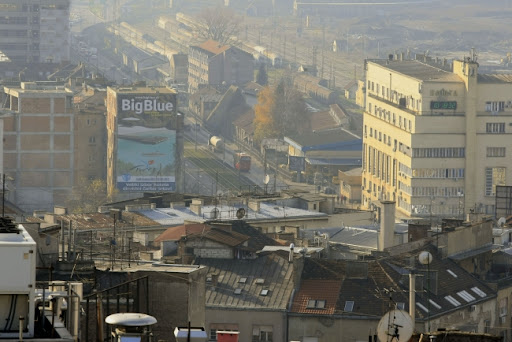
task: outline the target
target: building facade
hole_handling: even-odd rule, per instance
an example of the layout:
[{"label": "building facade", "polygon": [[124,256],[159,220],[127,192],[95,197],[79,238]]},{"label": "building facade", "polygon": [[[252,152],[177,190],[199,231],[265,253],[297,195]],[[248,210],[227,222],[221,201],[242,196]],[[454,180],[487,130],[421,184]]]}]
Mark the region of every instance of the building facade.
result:
[{"label": "building facade", "polygon": [[220,45],[217,41],[209,40],[197,46],[191,46],[189,50],[188,63],[188,82],[189,92],[193,93],[203,85],[242,85],[253,80],[254,76],[253,73],[254,67],[252,55],[238,48],[227,45]]},{"label": "building facade", "polygon": [[69,0],[0,0],[0,60],[24,63],[42,62],[57,63],[64,61],[69,61],[70,55]]},{"label": "building facade", "polygon": [[107,188],[110,195],[117,193],[119,199],[139,196],[144,192],[181,191],[182,179],[183,135],[183,116],[177,112],[177,92],[173,89],[165,87],[108,87],[107,92]]},{"label": "building facade", "polygon": [[71,193],[74,175],[73,161],[74,157],[74,132],[73,93],[62,86],[48,84],[52,82],[39,83],[35,82],[22,82],[20,86],[4,87],[3,99],[4,123],[4,169],[9,178],[7,186],[10,190],[7,198],[27,212],[38,209],[50,209],[57,204],[63,204]]},{"label": "building facade", "polygon": [[510,136],[512,132],[512,78],[508,75],[490,75],[478,74],[478,64],[474,55],[463,60],[454,60],[451,66],[444,62],[435,63],[426,57],[422,60],[368,60],[365,65],[366,79],[366,101],[364,115],[362,205],[367,208],[377,208],[379,200],[396,200],[398,212],[410,216],[447,216],[464,217],[464,213],[476,212],[495,214],[495,186],[511,184],[512,176],[512,140]]}]

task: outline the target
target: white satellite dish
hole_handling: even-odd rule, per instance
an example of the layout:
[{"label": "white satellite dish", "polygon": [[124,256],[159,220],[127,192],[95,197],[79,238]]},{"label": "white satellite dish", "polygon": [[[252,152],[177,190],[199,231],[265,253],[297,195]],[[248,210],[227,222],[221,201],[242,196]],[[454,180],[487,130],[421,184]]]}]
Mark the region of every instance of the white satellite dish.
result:
[{"label": "white satellite dish", "polygon": [[423,251],[419,254],[418,258],[420,263],[424,265],[428,265],[432,263],[433,257],[431,253],[427,251]]},{"label": "white satellite dish", "polygon": [[268,184],[270,180],[270,177],[267,173],[264,178],[263,184],[264,183],[266,185]]},{"label": "white satellite dish", "polygon": [[154,317],[146,314],[138,313],[117,313],[108,316],[105,318],[105,322],[110,325],[123,326],[141,327],[155,324],[158,321]]},{"label": "white satellite dish", "polygon": [[501,217],[497,222],[498,227],[501,227],[506,224],[506,219],[505,217]]},{"label": "white satellite dish", "polygon": [[388,312],[383,316],[379,322],[377,329],[377,333],[378,337],[381,342],[407,342],[412,335],[414,328],[413,322],[411,317],[406,311],[397,309]]}]

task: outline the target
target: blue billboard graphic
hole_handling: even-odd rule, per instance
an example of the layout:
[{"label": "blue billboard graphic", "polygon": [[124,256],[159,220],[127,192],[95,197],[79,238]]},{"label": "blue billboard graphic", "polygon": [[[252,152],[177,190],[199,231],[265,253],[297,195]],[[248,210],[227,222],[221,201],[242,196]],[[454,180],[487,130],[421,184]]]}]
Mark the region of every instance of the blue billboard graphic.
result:
[{"label": "blue billboard graphic", "polygon": [[175,167],[176,131],[171,123],[174,118],[175,97],[153,96],[143,95],[145,96],[136,96],[129,99],[124,98],[120,99],[117,132],[117,150],[116,173],[117,188],[121,191],[147,192],[175,191],[176,187]]}]

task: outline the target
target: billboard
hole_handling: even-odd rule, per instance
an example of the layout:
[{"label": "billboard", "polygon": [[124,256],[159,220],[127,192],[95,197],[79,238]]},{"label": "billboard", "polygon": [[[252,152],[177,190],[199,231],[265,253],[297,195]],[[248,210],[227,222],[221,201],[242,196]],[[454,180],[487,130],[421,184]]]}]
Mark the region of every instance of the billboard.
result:
[{"label": "billboard", "polygon": [[163,93],[135,94],[123,94],[117,93],[117,128],[116,183],[118,190],[123,192],[130,191],[142,192],[147,191],[176,191],[176,94]]}]

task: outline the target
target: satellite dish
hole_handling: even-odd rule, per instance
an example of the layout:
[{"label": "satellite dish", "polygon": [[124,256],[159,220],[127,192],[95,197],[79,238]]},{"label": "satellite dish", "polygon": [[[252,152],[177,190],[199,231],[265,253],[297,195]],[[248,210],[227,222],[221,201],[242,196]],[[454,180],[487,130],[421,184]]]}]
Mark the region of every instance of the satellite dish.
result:
[{"label": "satellite dish", "polygon": [[219,215],[219,209],[215,208],[213,210],[212,208],[211,214],[211,218],[213,219],[217,219]]},{"label": "satellite dish", "polygon": [[407,342],[412,335],[414,328],[413,322],[411,317],[406,311],[397,309],[387,312],[381,319],[378,324],[377,331],[378,338],[382,342]]},{"label": "satellite dish", "polygon": [[264,178],[263,184],[264,183],[266,185],[268,184],[270,180],[270,177],[267,173]]},{"label": "satellite dish", "polygon": [[505,217],[501,217],[497,222],[498,227],[501,227],[506,224],[506,219]]},{"label": "satellite dish", "polygon": [[420,253],[418,257],[420,263],[424,265],[428,265],[431,264],[433,258],[431,253],[427,251],[424,251]]},{"label": "satellite dish", "polygon": [[239,208],[236,213],[236,217],[239,219],[241,219],[245,216],[246,212],[244,208]]},{"label": "satellite dish", "polygon": [[107,316],[105,319],[106,324],[121,326],[129,326],[138,327],[152,325],[157,323],[157,319],[152,316],[146,314],[138,313],[118,313]]}]

